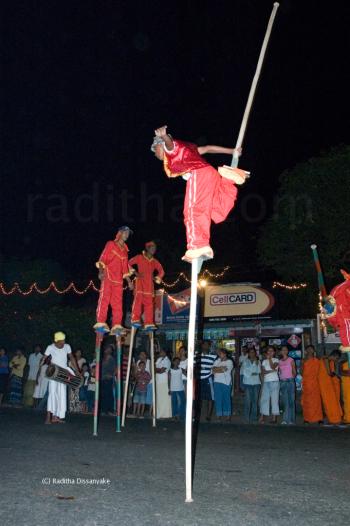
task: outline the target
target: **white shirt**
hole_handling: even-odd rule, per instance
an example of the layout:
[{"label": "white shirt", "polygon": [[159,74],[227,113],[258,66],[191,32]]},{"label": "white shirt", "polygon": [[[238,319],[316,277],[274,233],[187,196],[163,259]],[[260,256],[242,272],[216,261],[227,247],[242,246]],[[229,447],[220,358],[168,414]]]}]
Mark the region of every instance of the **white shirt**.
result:
[{"label": "white shirt", "polygon": [[[271,374],[264,375],[264,382],[280,381],[279,380],[278,371],[278,367],[277,367],[274,372],[270,373]],[[262,368],[263,366],[266,371],[270,371],[272,370],[268,359],[264,359],[262,363]],[[276,358],[272,358],[272,362],[275,363],[279,363],[279,360]]]},{"label": "white shirt", "polygon": [[261,372],[261,365],[259,361],[250,362],[252,361],[248,359],[243,362],[241,370],[241,375],[243,375],[243,383],[246,385],[258,385],[261,383],[259,375]]},{"label": "white shirt", "polygon": [[29,370],[28,376],[28,380],[36,380],[37,374],[39,369],[39,365],[41,360],[44,356],[40,353],[31,353],[28,360]]},{"label": "white shirt", "polygon": [[239,366],[241,367],[246,360],[248,360],[248,354],[245,355],[243,354],[239,356]]},{"label": "white shirt", "polygon": [[227,385],[231,385],[232,381],[232,375],[231,375],[233,368],[233,364],[232,360],[226,359],[228,360],[221,360],[220,358],[214,361],[213,367],[225,367],[226,371],[222,373],[214,373],[214,382],[219,383],[221,383]]},{"label": "white shirt", "polygon": [[70,345],[66,344],[65,343],[62,349],[57,348],[54,344],[50,344],[47,348],[44,354],[47,356],[51,355],[51,363],[57,365],[61,367],[67,368],[67,359],[68,355],[72,353],[72,351]]},{"label": "white shirt", "polygon": [[184,391],[184,386],[182,376],[182,370],[183,369],[180,368],[176,369],[170,369],[170,391]]},{"label": "white shirt", "polygon": [[[187,367],[188,361],[186,358],[185,360],[181,360],[179,366],[181,369],[182,370],[187,372]],[[182,380],[185,381],[187,380],[187,376],[184,374],[182,374]]]},{"label": "white shirt", "polygon": [[168,381],[168,371],[170,370],[171,364],[170,359],[166,356],[164,357],[159,357],[156,362],[156,368],[160,369],[162,368],[166,368],[166,371],[162,373],[157,373],[156,376],[157,383],[167,383]]}]

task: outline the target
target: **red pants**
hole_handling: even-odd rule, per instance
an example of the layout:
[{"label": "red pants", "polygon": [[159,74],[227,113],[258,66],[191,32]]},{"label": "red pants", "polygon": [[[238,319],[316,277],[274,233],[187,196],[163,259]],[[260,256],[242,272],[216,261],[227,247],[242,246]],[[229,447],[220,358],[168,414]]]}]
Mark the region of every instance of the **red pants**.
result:
[{"label": "red pants", "polygon": [[220,176],[214,168],[206,167],[198,170],[194,170],[186,185],[186,193],[184,205],[184,220],[186,228],[187,244],[187,249],[196,249],[210,245],[210,229],[211,221],[219,223],[225,220],[230,211],[233,207],[237,194],[237,189],[233,182]]},{"label": "red pants", "polygon": [[143,311],[144,317],[144,325],[154,325],[154,298],[152,293],[136,292],[133,304],[132,311],[132,322],[141,321],[141,315]]},{"label": "red pants", "polygon": [[107,319],[108,309],[109,305],[111,305],[112,311],[112,326],[121,324],[123,315],[122,301],[123,301],[123,284],[116,284],[105,278],[101,283],[99,298],[96,314],[98,324],[99,323],[105,323]]}]

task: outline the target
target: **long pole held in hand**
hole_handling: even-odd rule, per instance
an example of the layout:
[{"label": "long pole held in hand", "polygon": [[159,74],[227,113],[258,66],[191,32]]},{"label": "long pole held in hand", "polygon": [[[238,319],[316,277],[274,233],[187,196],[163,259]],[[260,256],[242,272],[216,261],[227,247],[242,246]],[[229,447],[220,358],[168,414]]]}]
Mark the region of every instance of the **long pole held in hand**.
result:
[{"label": "long pole held in hand", "polygon": [[[242,147],[244,137],[250,113],[252,107],[257,86],[262,68],[267,48],[271,33],[279,3],[275,2],[272,10],[263,42],[260,53],[255,73],[250,90],[245,109],[239,133],[235,148],[236,150]],[[234,152],[231,163],[231,167],[238,167],[238,162],[239,156],[237,152]]]}]

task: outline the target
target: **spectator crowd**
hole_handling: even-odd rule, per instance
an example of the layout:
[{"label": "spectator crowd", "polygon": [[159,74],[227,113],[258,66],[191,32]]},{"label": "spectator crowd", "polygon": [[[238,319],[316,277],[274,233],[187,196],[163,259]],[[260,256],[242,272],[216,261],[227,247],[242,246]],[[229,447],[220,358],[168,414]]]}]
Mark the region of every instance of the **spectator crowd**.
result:
[{"label": "spectator crowd", "polygon": [[[296,366],[287,346],[278,347],[268,346],[259,357],[255,348],[242,348],[236,371],[234,361],[227,350],[222,348],[213,350],[210,341],[202,341],[195,357],[195,389],[194,412],[196,418],[212,421],[214,410],[218,421],[230,421],[232,416],[237,414],[243,400],[242,416],[247,423],[294,425],[296,421]],[[128,418],[144,418],[153,414],[153,376],[155,380],[156,419],[167,419],[184,420],[186,409],[187,356],[185,347],[180,347],[172,357],[163,348],[156,348],[155,369],[152,376],[151,361],[145,350],[140,350],[132,361],[130,383],[127,398]],[[302,366],[303,381],[301,403],[304,423],[342,426],[350,424],[350,372],[345,365],[340,373],[336,367],[341,353],[337,350],[318,359],[312,345],[305,350]],[[43,351],[41,345],[35,345],[31,354],[27,358],[22,348],[17,348],[10,358],[5,348],[0,348],[0,403],[17,407],[32,407],[38,410],[46,411],[49,380],[46,375],[47,364],[43,360]],[[69,388],[67,407],[69,412],[91,414],[94,408],[96,360],[88,361],[82,349],[76,349],[73,354],[82,380],[81,388]],[[116,349],[112,343],[103,347],[101,363],[101,385],[100,410],[102,415],[114,415],[116,410],[115,392],[116,382]],[[129,348],[123,345],[122,370],[122,390],[123,394],[127,373]]]}]

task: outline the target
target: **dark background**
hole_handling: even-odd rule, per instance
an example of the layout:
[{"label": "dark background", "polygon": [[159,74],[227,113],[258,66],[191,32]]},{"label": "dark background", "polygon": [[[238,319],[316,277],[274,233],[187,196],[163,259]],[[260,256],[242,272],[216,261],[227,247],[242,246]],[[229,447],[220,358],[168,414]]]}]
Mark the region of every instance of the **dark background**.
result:
[{"label": "dark background", "polygon": [[[119,225],[127,223],[136,231],[129,244],[131,255],[139,250],[146,239],[153,238],[159,240],[159,258],[166,263],[169,273],[189,269],[179,260],[185,248],[185,234],[180,210],[185,184],[183,180],[168,180],[149,149],[155,127],[166,123],[174,136],[201,144],[210,143],[230,146],[235,144],[250,85],[273,2],[265,0],[194,1],[30,1],[15,0],[1,3],[1,252],[4,257],[49,258],[61,263],[68,275],[77,280],[95,277],[94,262],[108,239],[113,238]],[[257,271],[255,245],[261,224],[270,212],[281,172],[329,147],[349,141],[348,81],[349,3],[345,1],[322,2],[318,0],[298,1],[286,0],[281,2],[245,140],[241,166],[252,171],[253,177],[240,191],[238,203],[228,222],[213,228],[214,269],[229,263],[240,274]],[[210,156],[214,165],[231,159]]]}]

